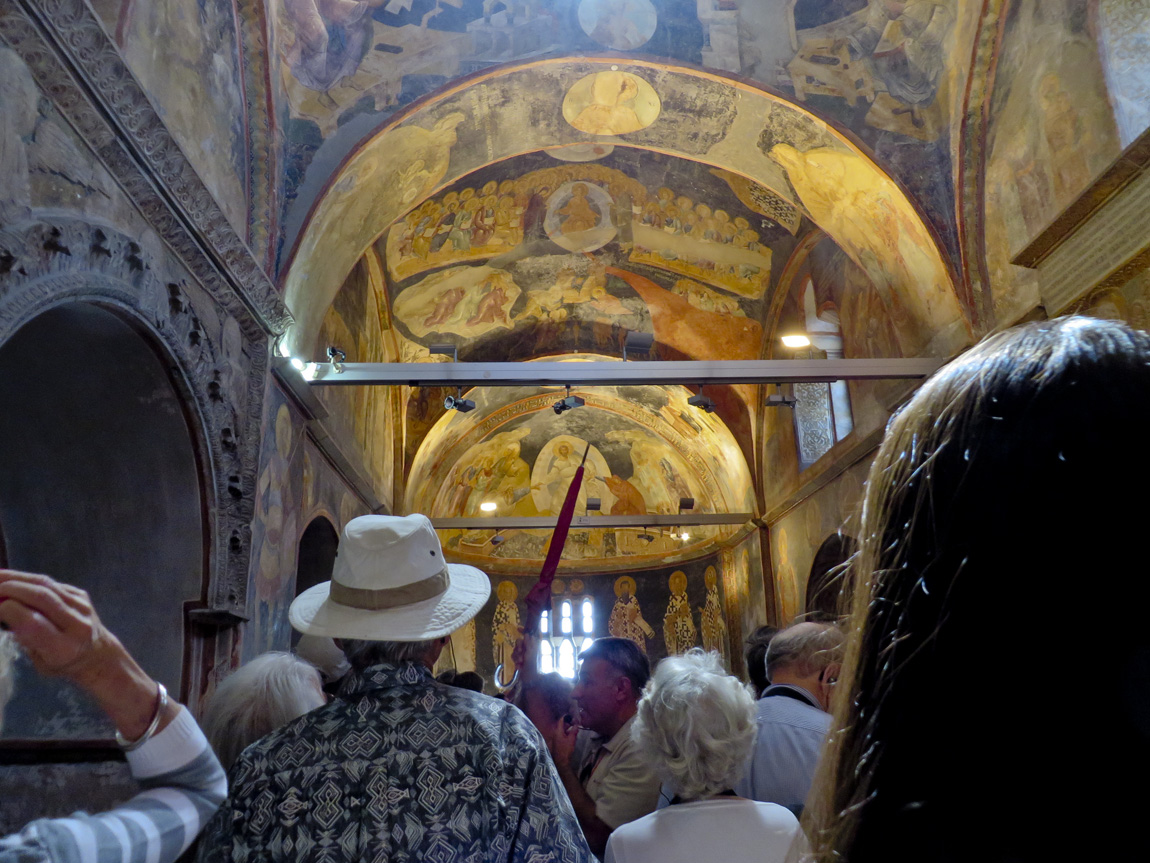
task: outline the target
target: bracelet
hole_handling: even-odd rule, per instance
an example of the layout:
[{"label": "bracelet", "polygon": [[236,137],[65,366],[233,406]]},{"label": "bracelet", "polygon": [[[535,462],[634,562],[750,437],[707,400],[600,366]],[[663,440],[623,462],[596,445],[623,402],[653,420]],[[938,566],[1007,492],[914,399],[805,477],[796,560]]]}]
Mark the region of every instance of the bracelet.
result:
[{"label": "bracelet", "polygon": [[137,750],[150,740],[156,732],[163,713],[168,704],[168,692],[162,683],[157,682],[157,706],[150,724],[141,737],[134,741],[129,741],[117,730],[115,736],[118,745],[126,752],[131,752]]}]

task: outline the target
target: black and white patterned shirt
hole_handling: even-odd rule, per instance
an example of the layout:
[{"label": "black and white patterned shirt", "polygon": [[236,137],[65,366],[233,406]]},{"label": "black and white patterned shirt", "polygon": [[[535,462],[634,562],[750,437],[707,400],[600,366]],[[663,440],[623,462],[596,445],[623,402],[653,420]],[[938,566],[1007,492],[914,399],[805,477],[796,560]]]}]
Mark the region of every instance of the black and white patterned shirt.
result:
[{"label": "black and white patterned shirt", "polygon": [[481,694],[436,683],[424,664],[377,665],[354,677],[339,698],[272,733],[246,749],[230,772],[230,795],[203,835],[199,858],[203,863],[273,861],[393,861],[571,863],[594,863],[541,735],[516,707]]}]

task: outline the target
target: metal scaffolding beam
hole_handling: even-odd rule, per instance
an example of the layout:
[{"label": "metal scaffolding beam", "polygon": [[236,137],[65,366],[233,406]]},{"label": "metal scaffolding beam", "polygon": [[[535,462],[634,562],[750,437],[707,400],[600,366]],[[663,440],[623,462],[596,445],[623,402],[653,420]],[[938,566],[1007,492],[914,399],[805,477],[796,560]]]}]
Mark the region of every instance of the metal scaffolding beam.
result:
[{"label": "metal scaffolding beam", "polygon": [[313,386],[354,385],[395,386],[504,387],[579,386],[738,384],[827,382],[839,380],[923,379],[935,372],[945,361],[937,358],[911,358],[907,359],[846,359],[723,361],[644,361],[449,363],[341,363],[342,371],[336,371],[332,363],[318,363],[307,366],[301,375]]},{"label": "metal scaffolding beam", "polygon": [[[689,526],[743,525],[755,518],[752,512],[718,514],[712,513],[669,515],[630,515],[622,516],[600,515],[582,515],[573,517],[572,528],[648,528]],[[431,518],[432,524],[437,529],[492,530],[519,529],[554,529],[558,520],[555,516],[513,517],[491,516],[487,517]]]}]

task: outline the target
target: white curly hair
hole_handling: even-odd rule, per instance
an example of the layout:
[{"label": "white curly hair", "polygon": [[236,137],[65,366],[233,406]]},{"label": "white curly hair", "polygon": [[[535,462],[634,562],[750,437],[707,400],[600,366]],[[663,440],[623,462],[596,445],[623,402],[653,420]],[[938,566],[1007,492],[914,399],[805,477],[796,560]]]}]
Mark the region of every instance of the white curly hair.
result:
[{"label": "white curly hair", "polygon": [[741,777],[754,745],[757,727],[754,698],[749,688],[724,670],[718,655],[695,648],[682,655],[662,659],[644,690],[631,734],[640,751],[659,776],[684,800],[695,800],[709,797],[731,788]]}]

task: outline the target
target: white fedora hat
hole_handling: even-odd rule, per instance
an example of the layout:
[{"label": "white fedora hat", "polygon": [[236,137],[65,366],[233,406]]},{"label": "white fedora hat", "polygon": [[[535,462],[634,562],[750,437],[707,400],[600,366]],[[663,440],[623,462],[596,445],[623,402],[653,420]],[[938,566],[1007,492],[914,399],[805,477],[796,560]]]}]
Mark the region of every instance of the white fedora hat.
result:
[{"label": "white fedora hat", "polygon": [[423,641],[450,634],[475,616],[488,600],[491,588],[488,576],[476,567],[446,563],[437,534],[426,516],[416,514],[404,517],[371,515],[354,518],[345,526],[334,567],[332,580],[308,589],[292,602],[289,613],[291,625],[300,633],[350,639],[398,641]]}]

